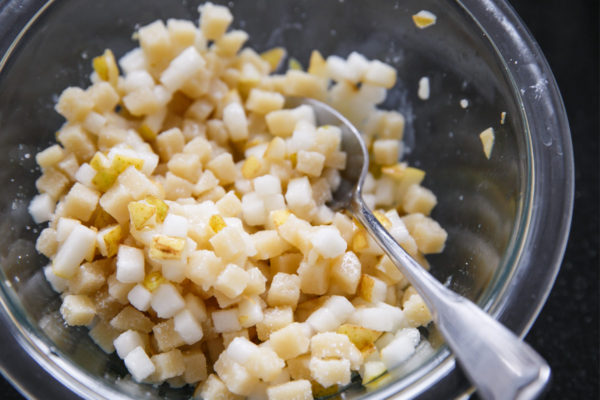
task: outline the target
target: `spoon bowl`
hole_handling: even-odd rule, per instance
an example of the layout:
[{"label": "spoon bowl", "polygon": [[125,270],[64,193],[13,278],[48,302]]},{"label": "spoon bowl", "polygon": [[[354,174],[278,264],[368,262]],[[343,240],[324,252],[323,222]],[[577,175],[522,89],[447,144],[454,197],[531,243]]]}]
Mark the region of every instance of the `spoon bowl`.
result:
[{"label": "spoon bowl", "polygon": [[432,314],[435,323],[459,362],[464,372],[483,398],[491,400],[535,399],[542,393],[550,377],[550,368],[543,358],[525,342],[470,301],[447,288],[434,278],[398,244],[367,207],[362,197],[362,186],[369,168],[369,155],[361,134],[347,119],[330,106],[314,99],[291,97],[286,99],[286,107],[291,108],[305,104],[311,106],[315,113],[317,125],[334,125],[340,127],[342,134],[341,146],[347,157],[346,168],[341,173],[341,183],[333,194],[333,199],[328,205],[335,210],[345,209],[350,211],[376,241],[422,297]]}]

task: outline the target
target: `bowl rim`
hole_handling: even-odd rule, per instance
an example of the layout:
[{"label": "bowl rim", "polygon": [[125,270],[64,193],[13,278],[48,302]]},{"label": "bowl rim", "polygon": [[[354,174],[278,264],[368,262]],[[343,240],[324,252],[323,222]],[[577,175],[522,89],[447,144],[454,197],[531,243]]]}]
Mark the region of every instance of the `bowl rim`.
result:
[{"label": "bowl rim", "polygon": [[[551,290],[559,270],[566,246],[573,208],[574,184],[574,162],[569,125],[561,95],[547,61],[535,40],[511,6],[504,0],[452,0],[469,15],[487,37],[512,84],[512,88],[521,106],[521,117],[527,132],[527,175],[529,179],[521,220],[517,222],[514,266],[510,273],[513,278],[493,289],[499,292],[495,299],[489,298],[479,305],[520,336],[524,337],[539,314]],[[84,382],[91,380],[85,372],[70,369],[71,375],[61,367],[65,364],[56,353],[27,329],[21,316],[14,312],[10,294],[0,285],[0,339],[8,349],[0,358],[0,372],[27,398],[50,398],[53,392],[65,399],[92,398],[128,398],[109,389],[104,393],[92,392]],[[473,391],[460,372],[448,348],[441,350],[428,362],[429,368],[423,368],[410,374],[404,379],[372,393],[376,398],[412,398],[424,395],[431,399],[446,383],[461,380],[466,395]],[[24,0],[18,8],[8,1],[0,9],[0,19],[15,21],[11,26],[0,27],[0,37],[11,38],[9,47],[0,48],[0,72],[18,43],[29,29],[56,0]],[[529,268],[518,268],[540,262],[547,266],[544,274],[536,274]],[[525,299],[530,307],[527,313],[515,311]],[[21,358],[18,366],[10,363],[16,357]],[[511,297],[504,296],[510,290]],[[554,244],[548,250],[548,243]]]}]

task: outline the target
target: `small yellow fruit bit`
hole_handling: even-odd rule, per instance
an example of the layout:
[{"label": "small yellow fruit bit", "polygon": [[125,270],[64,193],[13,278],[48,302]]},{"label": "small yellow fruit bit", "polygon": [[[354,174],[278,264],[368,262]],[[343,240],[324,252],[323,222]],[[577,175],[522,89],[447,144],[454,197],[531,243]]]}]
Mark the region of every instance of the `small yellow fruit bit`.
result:
[{"label": "small yellow fruit bit", "polygon": [[116,226],[104,235],[103,239],[105,243],[106,251],[106,257],[112,257],[116,255],[118,251],[119,244],[122,238],[122,229],[120,225],[116,225]]},{"label": "small yellow fruit bit", "polygon": [[144,162],[142,159],[127,156],[120,154],[116,154],[113,159],[112,163],[111,168],[117,175],[121,173],[126,170],[130,166],[134,166],[136,169],[141,170],[143,166]]},{"label": "small yellow fruit bit", "polygon": [[152,216],[156,214],[157,210],[157,207],[148,203],[144,201],[133,201],[128,204],[128,208],[131,222],[137,231],[138,230],[142,229],[148,222]]},{"label": "small yellow fruit bit", "polygon": [[308,73],[313,75],[320,76],[324,76],[326,71],[326,61],[318,50],[313,50],[311,54],[309,62]]},{"label": "small yellow fruit bit", "polygon": [[374,390],[378,388],[382,387],[386,385],[392,381],[392,377],[386,370],[382,370],[381,373],[375,376],[365,376],[366,379],[363,379],[363,385],[369,390]]},{"label": "small yellow fruit bit", "polygon": [[283,225],[287,220],[291,213],[290,211],[286,209],[281,209],[283,210],[276,210],[271,212],[271,217],[276,227]]},{"label": "small yellow fruit bit", "polygon": [[113,185],[119,175],[110,169],[104,169],[99,171],[98,171],[92,180],[92,183],[102,192],[106,192]]},{"label": "small yellow fruit bit", "polygon": [[105,81],[108,81],[111,85],[115,86],[118,80],[119,72],[116,61],[114,55],[110,49],[106,49],[101,56],[95,57],[92,61],[93,69],[97,74],[99,78]]},{"label": "small yellow fruit bit", "polygon": [[322,385],[315,381],[311,381],[312,389],[312,391],[314,398],[318,398],[331,396],[336,394],[339,390],[338,385],[334,385],[327,387],[328,388],[322,386]]},{"label": "small yellow fruit bit", "polygon": [[292,164],[292,167],[295,168],[297,164],[297,153],[293,153],[288,156],[290,157],[288,157]]},{"label": "small yellow fruit bit", "polygon": [[109,214],[101,207],[98,207],[94,213],[91,220],[92,221],[92,225],[100,229],[116,223],[115,219]]},{"label": "small yellow fruit bit", "polygon": [[265,61],[269,63],[270,68],[270,72],[275,71],[278,67],[282,59],[285,57],[286,53],[285,49],[282,47],[276,47],[266,51],[260,54],[260,57]]},{"label": "small yellow fruit bit", "polygon": [[259,172],[261,168],[261,163],[258,158],[254,156],[249,156],[244,162],[241,169],[242,175],[245,179],[252,179],[256,177]]},{"label": "small yellow fruit bit", "polygon": [[367,235],[365,231],[361,229],[355,234],[352,240],[352,250],[355,252],[359,252],[365,250],[368,246],[368,240]]},{"label": "small yellow fruit bit", "polygon": [[152,292],[153,291],[157,288],[163,283],[165,282],[165,279],[159,271],[153,271],[146,275],[143,282],[143,286],[148,290]]},{"label": "small yellow fruit bit", "polygon": [[484,153],[487,159],[490,159],[495,139],[494,130],[490,127],[480,133],[480,139],[482,143]]},{"label": "small yellow fruit bit", "polygon": [[227,226],[224,220],[220,215],[216,214],[215,214],[210,217],[209,221],[209,225],[214,232],[216,233],[218,232]]},{"label": "small yellow fruit bit", "polygon": [[401,179],[407,167],[406,163],[400,163],[393,165],[389,166],[385,166],[381,168],[381,172],[386,176],[396,179]]},{"label": "small yellow fruit bit", "polygon": [[145,200],[147,203],[151,205],[156,207],[156,222],[158,223],[162,223],[166,217],[169,209],[169,207],[164,201],[153,196],[148,196]]},{"label": "small yellow fruit bit", "polygon": [[176,260],[181,258],[185,244],[185,239],[183,238],[169,236],[160,234],[153,237],[149,254],[151,259],[160,260]]},{"label": "small yellow fruit bit", "polygon": [[392,224],[391,222],[384,213],[376,209],[373,213],[376,218],[382,225],[382,226],[388,230],[392,228]]},{"label": "small yellow fruit bit", "polygon": [[249,141],[247,141],[244,145],[244,150],[246,150],[261,144],[264,142],[261,139],[257,138],[254,139]]},{"label": "small yellow fruit bit", "polygon": [[292,57],[293,58],[290,58],[288,65],[288,69],[291,70],[295,70],[302,71],[303,69],[302,65],[301,64],[298,60]]},{"label": "small yellow fruit bit", "polygon": [[108,160],[104,154],[100,152],[96,152],[92,158],[89,163],[91,167],[97,171],[98,171],[109,168],[108,161]]},{"label": "small yellow fruit bit", "polygon": [[260,82],[260,78],[248,77],[241,76],[237,83],[237,90],[242,98],[246,99],[252,89],[256,87]]},{"label": "small yellow fruit bit", "polygon": [[435,24],[437,18],[434,14],[430,12],[425,10],[421,10],[416,14],[412,16],[413,21],[418,28],[423,29]]},{"label": "small yellow fruit bit", "polygon": [[142,138],[146,141],[153,141],[157,138],[157,133],[152,130],[147,124],[143,123],[138,129],[138,132]]},{"label": "small yellow fruit bit", "polygon": [[365,349],[371,349],[374,343],[382,334],[382,332],[377,331],[362,327],[357,325],[349,324],[344,324],[337,328],[337,333],[343,334],[347,336],[350,340],[361,352]]}]

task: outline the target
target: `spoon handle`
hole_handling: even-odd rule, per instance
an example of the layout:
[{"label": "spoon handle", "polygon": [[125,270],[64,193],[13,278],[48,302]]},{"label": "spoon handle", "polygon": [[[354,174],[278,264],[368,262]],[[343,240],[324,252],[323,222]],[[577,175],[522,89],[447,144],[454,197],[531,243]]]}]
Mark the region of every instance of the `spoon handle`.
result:
[{"label": "spoon handle", "polygon": [[470,381],[478,388],[481,397],[488,400],[535,399],[541,394],[550,376],[550,368],[542,357],[533,349],[505,327],[467,299],[446,288],[415,261],[393,238],[366,206],[360,195],[355,193],[352,205],[352,210],[354,214],[390,258],[421,295],[432,313],[434,322],[443,335]]}]

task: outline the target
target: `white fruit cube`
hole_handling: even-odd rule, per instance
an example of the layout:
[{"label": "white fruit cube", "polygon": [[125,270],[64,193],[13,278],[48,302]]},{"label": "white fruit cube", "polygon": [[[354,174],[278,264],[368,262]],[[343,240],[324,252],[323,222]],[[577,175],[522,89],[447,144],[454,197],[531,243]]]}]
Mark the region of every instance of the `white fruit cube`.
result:
[{"label": "white fruit cube", "polygon": [[258,348],[258,352],[251,357],[245,365],[247,369],[250,373],[266,382],[272,382],[280,376],[285,365],[285,363],[269,346],[262,346]]},{"label": "white fruit cube", "polygon": [[129,330],[124,332],[115,339],[113,343],[118,356],[123,359],[132,351],[136,348],[139,347],[145,348],[146,338],[140,333],[133,330]]},{"label": "white fruit cube", "polygon": [[393,330],[394,326],[394,321],[389,316],[389,311],[382,308],[374,307],[358,307],[348,320],[350,323],[374,330],[378,331],[389,332]]},{"label": "white fruit cube", "polygon": [[61,278],[54,274],[53,270],[51,265],[48,265],[43,268],[45,278],[56,292],[61,293],[67,289],[69,285],[69,280]]},{"label": "white fruit cube", "polygon": [[263,320],[264,315],[263,312],[262,300],[257,297],[244,297],[238,304],[238,320],[240,324],[243,328],[248,328],[255,325]]},{"label": "white fruit cube", "polygon": [[226,350],[228,357],[233,361],[242,365],[246,365],[249,360],[257,356],[260,352],[259,347],[244,337],[236,337],[231,341]]},{"label": "white fruit cube", "polygon": [[228,264],[218,277],[214,287],[227,296],[232,299],[240,295],[245,289],[249,279],[248,273],[245,270],[234,264]]},{"label": "white fruit cube", "polygon": [[268,174],[256,178],[253,180],[253,184],[255,192],[262,197],[270,195],[281,194],[282,192],[281,187],[281,183],[279,178],[273,175]]},{"label": "white fruit cube", "polygon": [[77,225],[72,230],[64,242],[60,247],[53,261],[53,272],[58,276],[66,279],[70,278],[76,273],[79,266],[84,259],[95,246],[96,238],[96,232],[93,230],[82,225]]},{"label": "white fruit cube", "polygon": [[124,360],[125,365],[132,376],[136,381],[141,382],[155,372],[155,366],[142,347],[140,345],[128,353]]},{"label": "white fruit cube", "polygon": [[186,274],[191,281],[200,286],[205,290],[207,290],[214,285],[218,276],[224,268],[224,264],[220,258],[216,256],[214,252],[207,250],[199,250],[192,253],[189,258],[188,267]]},{"label": "white fruit cube", "polygon": [[218,179],[221,185],[226,185],[235,182],[238,174],[237,170],[233,161],[232,154],[225,152],[212,159],[207,165],[207,167]]},{"label": "white fruit cube", "polygon": [[381,350],[381,359],[388,369],[390,369],[397,366],[408,359],[415,353],[415,349],[420,340],[420,335],[418,330],[414,328],[407,328],[398,332],[390,343]]},{"label": "white fruit cube", "polygon": [[56,204],[52,197],[46,193],[44,193],[35,196],[32,200],[29,206],[28,210],[34,221],[39,224],[48,221],[52,218]]},{"label": "white fruit cube", "polygon": [[380,165],[392,165],[397,163],[400,155],[400,143],[398,140],[390,139],[379,139],[374,141],[372,150],[373,154],[374,162]]},{"label": "white fruit cube", "polygon": [[287,203],[290,210],[301,217],[307,215],[316,208],[316,206],[312,196],[312,188],[307,177],[303,177],[301,178],[296,178],[289,181],[285,197]]},{"label": "white fruit cube", "polygon": [[170,283],[162,283],[153,293],[151,303],[152,308],[155,310],[159,318],[169,318],[173,316],[182,309],[185,307],[185,303],[179,291]]},{"label": "white fruit cube", "polygon": [[122,331],[131,330],[148,333],[153,329],[154,323],[143,313],[130,306],[126,306],[116,315],[110,320],[111,326]]},{"label": "white fruit cube", "polygon": [[185,344],[185,341],[183,339],[175,329],[174,320],[170,319],[163,322],[156,324],[152,329],[154,339],[156,343],[157,347],[160,352],[164,352],[169,351]]},{"label": "white fruit cube", "polygon": [[108,290],[110,297],[116,300],[122,304],[126,304],[128,301],[127,296],[129,292],[136,284],[130,283],[123,283],[117,280],[116,273],[111,275],[107,278]]},{"label": "white fruit cube", "polygon": [[[51,228],[44,228],[41,232],[36,241],[35,247],[38,252],[44,255],[49,258],[53,258],[56,253],[58,247],[58,243],[56,239],[57,235],[56,230]],[[50,264],[50,270],[52,267]]]},{"label": "white fruit cube", "polygon": [[141,311],[146,311],[149,309],[152,297],[152,293],[146,289],[143,285],[139,284],[135,285],[128,294],[127,297],[131,305],[137,309]]},{"label": "white fruit cube", "polygon": [[300,150],[297,154],[297,158],[296,169],[300,172],[313,177],[319,177],[322,173],[325,162],[325,156],[322,154],[317,152]]},{"label": "white fruit cube", "polygon": [[334,358],[350,360],[351,369],[356,370],[359,368],[363,360],[361,352],[356,347],[349,339],[347,335],[331,332],[326,332],[322,333],[318,333],[311,338],[310,346],[311,356],[323,359]]},{"label": "white fruit cube", "polygon": [[246,368],[230,359],[227,352],[223,352],[215,363],[214,365],[214,369],[230,391],[236,394],[244,396],[249,395],[258,382],[258,378],[250,374]]},{"label": "white fruit cube", "polygon": [[299,400],[312,400],[313,398],[311,383],[307,380],[298,380],[272,386],[267,389],[267,395],[269,400],[286,400],[290,399]]},{"label": "white fruit cube", "polygon": [[335,259],[331,267],[331,276],[332,282],[336,284],[345,294],[355,294],[361,277],[361,272],[362,268],[361,263],[357,256],[352,251],[348,251],[341,256]]},{"label": "white fruit cube", "polygon": [[432,316],[423,299],[419,294],[414,294],[404,301],[403,305],[403,309],[404,315],[410,326],[414,327],[425,326],[432,321]]},{"label": "white fruit cube", "polygon": [[382,62],[377,60],[372,60],[369,64],[364,77],[364,82],[370,84],[383,87],[387,89],[391,88],[395,85],[396,79],[396,70],[392,67]]},{"label": "white fruit cube", "polygon": [[292,323],[294,319],[291,307],[276,307],[264,310],[264,317],[262,321],[256,325],[257,334],[259,339],[262,341],[268,340],[271,333],[280,329]]},{"label": "white fruit cube", "polygon": [[402,219],[411,235],[417,244],[418,249],[424,254],[439,253],[443,250],[447,236],[447,232],[434,220],[419,213],[416,213],[405,216]]},{"label": "white fruit cube", "polygon": [[119,281],[123,283],[135,283],[143,281],[145,274],[144,264],[145,265],[143,250],[125,245],[120,245],[117,256],[117,269],[116,276]]},{"label": "white fruit cube", "polygon": [[87,325],[91,323],[96,313],[95,305],[89,297],[85,295],[67,295],[63,300],[63,302],[60,308],[61,315],[67,324],[72,326]]},{"label": "white fruit cube", "polygon": [[225,332],[229,332],[238,331],[242,328],[239,322],[238,315],[238,310],[234,308],[224,310],[214,311],[211,315],[215,331],[219,333]]},{"label": "white fruit cube", "polygon": [[288,250],[290,246],[278,233],[276,230],[262,230],[251,235],[252,240],[257,252],[254,257],[259,260],[267,260],[279,256]]},{"label": "white fruit cube", "polygon": [[184,373],[185,367],[183,356],[180,350],[175,349],[168,352],[157,354],[151,357],[151,360],[155,367],[155,372],[153,376],[157,381],[161,382],[168,379],[182,375]]},{"label": "white fruit cube", "polygon": [[82,221],[88,221],[98,204],[100,193],[77,182],[76,182],[70,190],[63,201],[64,203],[64,211],[66,215],[76,218]]},{"label": "white fruit cube", "polygon": [[161,75],[160,80],[164,87],[171,92],[175,92],[184,85],[183,84],[191,78],[204,67],[206,63],[202,56],[198,52],[195,47],[190,46],[179,54],[176,58],[172,60],[168,67]]},{"label": "white fruit cube", "polygon": [[61,146],[57,144],[55,144],[43,150],[36,154],[35,158],[37,163],[42,169],[46,169],[51,167],[55,165],[61,161],[65,156],[65,152]]},{"label": "white fruit cube", "polygon": [[97,171],[87,163],[83,163],[76,172],[75,176],[75,180],[80,183],[84,185],[89,187],[93,187],[93,180],[96,175]]},{"label": "white fruit cube", "polygon": [[185,142],[185,138],[183,134],[179,128],[173,128],[159,134],[156,138],[156,146],[161,159],[166,162],[171,159],[174,154],[179,153],[183,150]]},{"label": "white fruit cube", "polygon": [[272,111],[266,115],[266,122],[270,133],[276,136],[283,137],[288,137],[292,135],[296,126],[299,121],[306,121],[315,126],[315,115],[312,107],[306,105],[302,105],[294,109],[288,109]]},{"label": "white fruit cube", "polygon": [[92,294],[98,291],[106,282],[106,269],[105,271],[106,264],[101,261],[91,263],[85,263],[80,266],[76,274],[68,281],[69,285],[69,292],[72,294]]},{"label": "white fruit cube", "polygon": [[249,280],[245,290],[243,294],[250,296],[263,294],[266,290],[266,283],[267,279],[258,267],[254,267],[247,270],[249,276]]},{"label": "white fruit cube", "polygon": [[343,296],[333,295],[322,305],[333,312],[337,319],[341,321],[341,323],[345,322],[354,312],[355,308],[346,297]]},{"label": "white fruit cube", "polygon": [[332,226],[322,226],[317,229],[311,237],[311,242],[318,253],[325,258],[334,258],[344,254],[347,247],[347,244],[336,227]]},{"label": "white fruit cube", "polygon": [[[300,278],[300,288],[304,293],[322,295],[326,293],[329,287],[329,260],[322,259],[315,262],[302,261],[297,269],[297,273]],[[316,252],[311,252],[312,255],[317,254]]]},{"label": "white fruit cube", "polygon": [[206,380],[207,376],[207,365],[206,358],[202,351],[198,350],[199,351],[191,351],[183,353],[183,357],[185,368],[183,375],[184,381],[189,384],[198,382]]},{"label": "white fruit cube", "polygon": [[174,325],[175,331],[179,334],[186,344],[190,345],[195,343],[202,339],[203,335],[202,327],[190,311],[186,309],[184,309],[174,316]]},{"label": "white fruit cube", "polygon": [[240,200],[236,195],[234,191],[230,191],[215,203],[218,209],[220,214],[224,217],[238,217],[242,211],[242,204]]},{"label": "white fruit cube", "polygon": [[248,122],[243,108],[238,102],[232,102],[223,108],[223,121],[228,130],[230,139],[235,142],[249,138],[248,137]]},{"label": "white fruit cube", "polygon": [[194,400],[222,400],[236,399],[235,395],[231,393],[221,379],[214,374],[210,374],[205,382],[198,386],[194,395]]},{"label": "white fruit cube", "polygon": [[162,228],[162,234],[168,236],[184,238],[187,236],[188,230],[188,221],[185,217],[170,213],[165,217]]},{"label": "white fruit cube", "polygon": [[270,334],[269,343],[278,356],[285,360],[297,357],[307,352],[310,344],[310,340],[302,324],[296,323],[292,323]]},{"label": "white fruit cube", "polygon": [[435,195],[432,191],[417,184],[413,184],[408,189],[403,198],[402,207],[407,213],[420,213],[428,216],[437,203],[437,199]]},{"label": "white fruit cube", "polygon": [[296,308],[300,295],[300,278],[298,275],[282,273],[280,272],[273,277],[267,296],[267,302],[271,307],[282,306],[291,306],[292,308]]},{"label": "white fruit cube", "polygon": [[244,220],[247,224],[251,226],[264,225],[267,220],[267,213],[263,199],[258,193],[252,192],[245,194],[242,198],[242,212]]},{"label": "white fruit cube", "polygon": [[323,360],[316,357],[311,357],[309,364],[309,368],[313,379],[324,387],[328,387],[334,385],[345,385],[349,383],[351,378],[350,363],[348,360],[344,359],[339,360],[335,359]]},{"label": "white fruit cube", "polygon": [[184,298],[186,305],[186,309],[189,310],[197,321],[202,322],[206,321],[208,317],[206,307],[202,299],[198,297],[191,293],[188,293]]},{"label": "white fruit cube", "polygon": [[246,108],[251,111],[261,114],[266,114],[273,111],[281,109],[283,107],[285,99],[280,93],[253,88],[250,92],[246,104]]},{"label": "white fruit cube", "polygon": [[215,40],[220,38],[225,32],[232,21],[233,17],[227,7],[213,4],[213,3],[208,2],[199,7],[199,10],[201,15],[199,25],[204,37],[209,40]]},{"label": "white fruit cube", "polygon": [[89,335],[92,339],[105,353],[110,354],[114,352],[115,350],[113,342],[122,332],[114,328],[108,323],[99,319],[90,330]]}]

